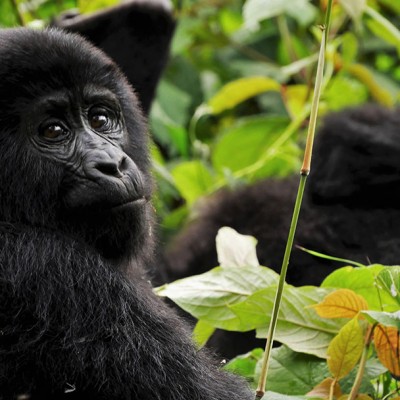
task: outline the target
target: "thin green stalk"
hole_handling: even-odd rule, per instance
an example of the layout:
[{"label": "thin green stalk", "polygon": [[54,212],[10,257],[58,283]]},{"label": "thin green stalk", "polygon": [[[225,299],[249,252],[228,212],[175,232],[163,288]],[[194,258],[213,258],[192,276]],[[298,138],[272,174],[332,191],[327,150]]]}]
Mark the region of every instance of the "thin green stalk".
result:
[{"label": "thin green stalk", "polygon": [[264,355],[262,362],[260,378],[256,392],[255,400],[261,399],[265,393],[269,364],[274,338],[283,291],[292,248],[303,196],[307,178],[310,171],[312,150],[314,138],[319,101],[322,86],[327,34],[329,30],[332,0],[329,0],[325,21],[325,25],[322,29],[322,37],[319,55],[318,62],[310,119],[303,164],[300,171],[300,180],[286,247],[283,259],[280,277],[274,303]]},{"label": "thin green stalk", "polygon": [[273,341],[274,334],[277,323],[279,310],[288,266],[296,228],[301,206],[305,186],[307,177],[307,174],[301,174],[299,186],[294,209],[289,233],[283,260],[282,265],[282,269],[276,294],[269,329],[267,342],[266,344],[264,357],[262,362],[261,375],[256,394],[256,400],[261,399],[265,392],[266,381]]},{"label": "thin green stalk", "polygon": [[19,9],[17,2],[17,0],[10,0],[14,10],[15,14],[16,17],[19,25],[24,26],[25,26],[25,22],[22,14]]}]

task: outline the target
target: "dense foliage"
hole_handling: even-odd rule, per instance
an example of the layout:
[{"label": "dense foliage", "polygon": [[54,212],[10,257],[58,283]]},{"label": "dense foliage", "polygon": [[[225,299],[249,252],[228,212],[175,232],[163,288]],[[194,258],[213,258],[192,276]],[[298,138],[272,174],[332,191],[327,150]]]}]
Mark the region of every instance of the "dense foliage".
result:
[{"label": "dense foliage", "polygon": [[[172,49],[170,64],[160,85],[150,119],[154,142],[153,151],[154,171],[159,189],[156,203],[165,241],[195,212],[199,200],[226,185],[233,187],[267,177],[283,177],[298,171],[305,137],[305,128],[309,115],[320,35],[317,25],[323,22],[326,0],[176,0],[174,5],[179,23]],[[274,350],[268,386],[267,398],[280,398],[277,393],[299,399],[308,393],[309,397],[339,398],[357,390],[363,398],[399,398],[400,267],[364,266],[341,268],[329,276],[320,287],[286,287],[276,339],[285,345]],[[339,0],[334,3],[330,41],[327,48],[326,70],[320,107],[321,114],[370,101],[393,107],[400,102],[400,0]],[[199,320],[195,332],[199,344],[204,344],[215,328],[243,331],[256,329],[259,336],[265,338],[277,281],[276,272],[258,265],[252,242],[244,244],[243,259],[238,252],[240,239],[229,232],[227,241],[223,233],[219,245],[222,265],[201,276],[186,279],[160,288],[158,294],[169,297]],[[74,7],[85,13],[113,4],[115,0],[8,0],[0,2],[0,26],[22,24],[42,26],[61,12]],[[262,350],[257,349],[228,363],[228,367],[256,382]]]}]

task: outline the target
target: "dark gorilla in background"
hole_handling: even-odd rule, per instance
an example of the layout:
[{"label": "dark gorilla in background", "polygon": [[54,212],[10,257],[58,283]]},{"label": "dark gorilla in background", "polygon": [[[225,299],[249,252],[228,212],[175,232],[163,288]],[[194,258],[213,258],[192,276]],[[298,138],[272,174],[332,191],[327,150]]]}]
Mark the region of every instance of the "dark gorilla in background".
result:
[{"label": "dark gorilla in background", "polygon": [[[400,261],[400,113],[374,105],[360,107],[328,115],[317,135],[312,167],[298,225],[295,244],[326,254],[349,259],[365,264],[378,262],[390,265]],[[168,272],[171,280],[201,273],[218,264],[215,246],[215,237],[220,226],[229,226],[244,234],[249,234],[258,238],[257,253],[261,264],[280,270],[298,185],[299,177],[280,180],[268,179],[234,191],[225,190],[206,201],[196,220],[180,233],[170,246],[167,255]],[[319,285],[325,276],[338,267],[337,263],[312,256],[294,247],[287,278],[288,282],[297,286],[310,284]]]},{"label": "dark gorilla in background", "polygon": [[139,400],[153,399],[240,400],[254,398],[239,378],[220,371],[206,354],[195,349],[184,324],[153,294],[143,271],[152,260],[152,209],[149,201],[152,189],[147,148],[146,126],[135,96],[123,75],[109,58],[75,34],[66,34],[55,30],[39,31],[11,29],[0,31],[0,353],[0,399],[28,398],[32,399]]},{"label": "dark gorilla in background", "polygon": [[[294,244],[326,254],[349,259],[366,264],[378,262],[389,265],[400,263],[400,111],[386,109],[372,105],[328,115],[317,135],[312,168],[303,202]],[[257,252],[260,263],[280,271],[296,194],[299,178],[295,177],[281,180],[268,179],[237,190],[223,190],[205,201],[198,214],[198,218],[188,225],[172,242],[166,252],[166,270],[170,281],[205,272],[218,264],[215,242],[217,231],[223,226],[229,226],[241,233],[253,235],[258,239]],[[319,285],[326,276],[341,265],[294,248],[287,277],[288,282],[297,286],[306,285]],[[208,346],[215,349],[221,356],[229,358],[248,351],[255,347],[264,347],[265,341],[255,339],[254,332],[243,333],[218,331],[208,341]]]},{"label": "dark gorilla in background", "polygon": [[138,95],[143,110],[147,115],[161,73],[164,69],[168,59],[170,42],[175,28],[175,22],[172,16],[172,7],[169,0],[129,0],[117,6],[88,15],[80,15],[75,13],[67,12],[56,20],[52,25],[80,34],[91,41],[95,45],[100,48],[117,63]]}]

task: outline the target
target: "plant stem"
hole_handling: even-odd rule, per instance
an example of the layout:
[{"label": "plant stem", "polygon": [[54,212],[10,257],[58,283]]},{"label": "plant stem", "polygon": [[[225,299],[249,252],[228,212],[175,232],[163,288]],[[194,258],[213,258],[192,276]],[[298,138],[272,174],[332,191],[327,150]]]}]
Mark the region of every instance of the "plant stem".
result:
[{"label": "plant stem", "polygon": [[325,26],[321,27],[322,31],[322,38],[320,48],[312,105],[308,132],[304,157],[303,164],[300,171],[300,180],[286,247],[283,259],[280,277],[276,293],[267,339],[264,356],[262,361],[261,372],[255,397],[255,400],[260,400],[263,396],[265,392],[268,370],[273,343],[284,286],[296,229],[306,182],[311,166],[311,161],[313,142],[314,139],[318,107],[322,84],[326,45],[326,36],[329,31],[332,0],[329,0],[325,20]]},{"label": "plant stem", "polygon": [[315,84],[309,123],[304,157],[303,164],[301,168],[301,174],[309,174],[311,167],[312,149],[314,140],[317,117],[323,77],[323,73],[325,57],[325,49],[327,29],[324,27],[320,27],[323,29],[323,33],[320,48]]},{"label": "plant stem", "polygon": [[355,380],[349,396],[347,400],[354,400],[357,396],[362,380],[364,374],[366,362],[368,357],[368,353],[370,346],[372,338],[373,327],[371,324],[368,328],[365,341],[365,345],[363,351],[360,361],[359,366]]},{"label": "plant stem", "polygon": [[307,174],[301,174],[300,181],[293,214],[286,247],[282,264],[282,268],[273,308],[266,345],[261,370],[261,374],[256,393],[256,400],[261,399],[265,392],[266,379],[269,366],[270,356],[272,348],[274,335],[277,323],[279,310],[283,291],[286,274],[288,267],[292,247],[299,214],[303,195],[307,177]]},{"label": "plant stem", "polygon": [[334,393],[337,382],[337,379],[334,379],[331,384],[329,394],[329,400],[333,400],[334,396]]},{"label": "plant stem", "polygon": [[12,5],[15,12],[15,15],[17,19],[19,25],[24,26],[25,26],[25,22],[22,14],[19,9],[17,2],[17,0],[10,0]]}]

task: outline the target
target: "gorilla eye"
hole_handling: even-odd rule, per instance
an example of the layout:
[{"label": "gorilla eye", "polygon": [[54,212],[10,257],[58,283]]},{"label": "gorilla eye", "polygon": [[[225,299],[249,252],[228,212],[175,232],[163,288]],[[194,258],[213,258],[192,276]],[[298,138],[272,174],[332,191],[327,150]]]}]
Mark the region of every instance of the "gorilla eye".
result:
[{"label": "gorilla eye", "polygon": [[99,114],[92,114],[89,118],[89,120],[91,128],[98,131],[107,130],[109,123],[109,119],[107,115],[98,113]]},{"label": "gorilla eye", "polygon": [[51,124],[40,128],[39,131],[40,136],[41,136],[47,139],[56,139],[66,134],[68,132],[61,125],[55,124]]}]

